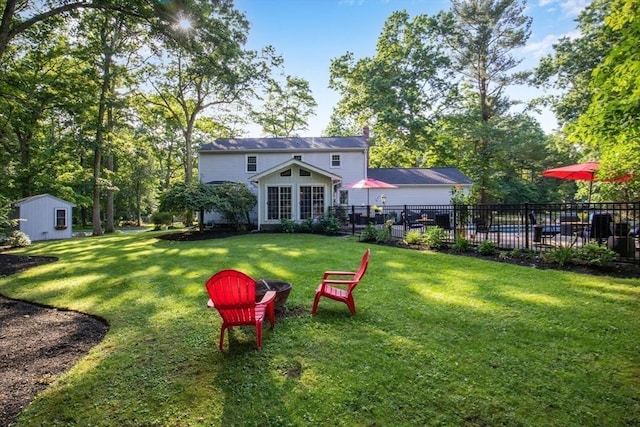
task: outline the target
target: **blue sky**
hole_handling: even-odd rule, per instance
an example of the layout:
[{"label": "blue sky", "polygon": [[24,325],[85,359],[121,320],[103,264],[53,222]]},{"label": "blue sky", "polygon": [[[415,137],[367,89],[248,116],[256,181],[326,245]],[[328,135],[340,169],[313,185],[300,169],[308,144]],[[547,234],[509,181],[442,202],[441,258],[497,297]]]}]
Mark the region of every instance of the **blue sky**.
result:
[{"label": "blue sky", "polygon": [[[301,136],[320,136],[327,125],[333,108],[340,96],[328,87],[330,61],[348,52],[352,52],[356,58],[375,56],[375,47],[385,21],[393,11],[405,9],[410,15],[425,14],[432,15],[450,8],[450,0],[235,0],[236,8],[245,13],[251,25],[247,47],[255,50],[270,44],[284,59],[284,73],[307,79],[310,85],[313,95],[318,105],[315,116],[310,119],[308,130],[301,132]],[[540,58],[551,51],[553,43],[562,36],[575,34],[575,20],[578,14],[591,0],[528,0],[526,14],[533,18],[532,33],[527,46],[515,53],[524,60],[522,67],[531,69]],[[538,118],[545,130],[549,132],[556,126],[555,120],[550,112],[546,111]],[[513,99],[528,99],[536,94],[533,90],[519,88],[510,95]],[[248,136],[261,137],[260,128],[250,128]]]}]

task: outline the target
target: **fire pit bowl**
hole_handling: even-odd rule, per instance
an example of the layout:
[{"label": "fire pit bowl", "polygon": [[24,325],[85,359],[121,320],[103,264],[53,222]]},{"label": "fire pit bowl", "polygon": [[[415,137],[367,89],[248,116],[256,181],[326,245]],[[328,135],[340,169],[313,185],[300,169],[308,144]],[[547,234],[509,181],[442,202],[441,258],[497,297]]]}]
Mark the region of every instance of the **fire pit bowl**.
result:
[{"label": "fire pit bowl", "polygon": [[261,300],[268,290],[276,291],[276,297],[274,303],[275,310],[276,309],[283,307],[286,302],[292,287],[291,283],[274,279],[258,279],[256,282],[256,292],[255,297],[257,302]]}]

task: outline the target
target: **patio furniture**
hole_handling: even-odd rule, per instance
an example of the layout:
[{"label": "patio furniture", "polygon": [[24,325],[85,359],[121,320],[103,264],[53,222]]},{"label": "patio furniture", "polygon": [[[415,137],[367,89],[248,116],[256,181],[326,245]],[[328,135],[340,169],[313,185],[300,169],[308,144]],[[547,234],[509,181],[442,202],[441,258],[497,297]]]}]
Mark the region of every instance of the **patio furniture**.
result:
[{"label": "patio furniture", "polygon": [[345,303],[348,307],[353,316],[356,312],[355,303],[353,296],[353,292],[366,272],[370,258],[370,249],[367,249],[362,258],[360,266],[356,272],[340,271],[326,271],[323,275],[322,281],[316,290],[312,311],[312,315],[316,314],[318,304],[321,297],[324,297]]},{"label": "patio furniture", "polygon": [[583,229],[582,236],[585,240],[595,239],[599,245],[608,239],[612,234],[611,227],[613,220],[611,213],[593,213],[587,226]]},{"label": "patio furniture", "polygon": [[561,232],[557,226],[553,225],[538,224],[536,217],[534,212],[529,212],[529,219],[534,231],[533,242],[537,243],[541,243],[544,238],[554,237]]},{"label": "patio furniture", "polygon": [[442,214],[436,214],[435,217],[435,225],[445,230],[451,230],[451,223],[450,216],[447,212]]},{"label": "patio furniture", "polygon": [[222,318],[219,346],[220,350],[223,350],[224,333],[226,329],[231,329],[235,326],[250,325],[255,327],[257,349],[262,348],[262,324],[267,314],[272,330],[275,324],[274,302],[276,295],[276,291],[268,291],[259,302],[255,302],[256,286],[256,281],[249,276],[239,271],[230,269],[217,272],[207,280],[205,286],[210,297],[207,306],[216,309]]}]

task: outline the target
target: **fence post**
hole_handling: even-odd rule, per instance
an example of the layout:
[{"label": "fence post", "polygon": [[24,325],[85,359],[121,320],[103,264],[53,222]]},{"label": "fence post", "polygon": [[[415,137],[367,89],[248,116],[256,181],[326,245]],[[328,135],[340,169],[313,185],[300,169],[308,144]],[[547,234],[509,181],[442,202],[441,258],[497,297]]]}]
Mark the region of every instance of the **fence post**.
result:
[{"label": "fence post", "polygon": [[524,210],[525,228],[525,247],[528,251],[530,247],[529,240],[529,214],[528,216],[529,210],[529,204],[525,202],[524,206]]}]

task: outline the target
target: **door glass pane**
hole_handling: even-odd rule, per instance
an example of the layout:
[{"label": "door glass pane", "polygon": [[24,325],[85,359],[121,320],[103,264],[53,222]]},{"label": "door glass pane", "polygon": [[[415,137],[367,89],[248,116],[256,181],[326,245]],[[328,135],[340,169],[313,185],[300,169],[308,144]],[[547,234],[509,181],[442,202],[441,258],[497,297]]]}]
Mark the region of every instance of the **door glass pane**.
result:
[{"label": "door glass pane", "polygon": [[292,192],[291,187],[280,187],[280,215],[279,219],[292,219]]},{"label": "door glass pane", "polygon": [[312,204],[311,196],[312,194],[310,186],[300,186],[300,219],[303,220],[311,218],[312,212],[311,208]]}]

